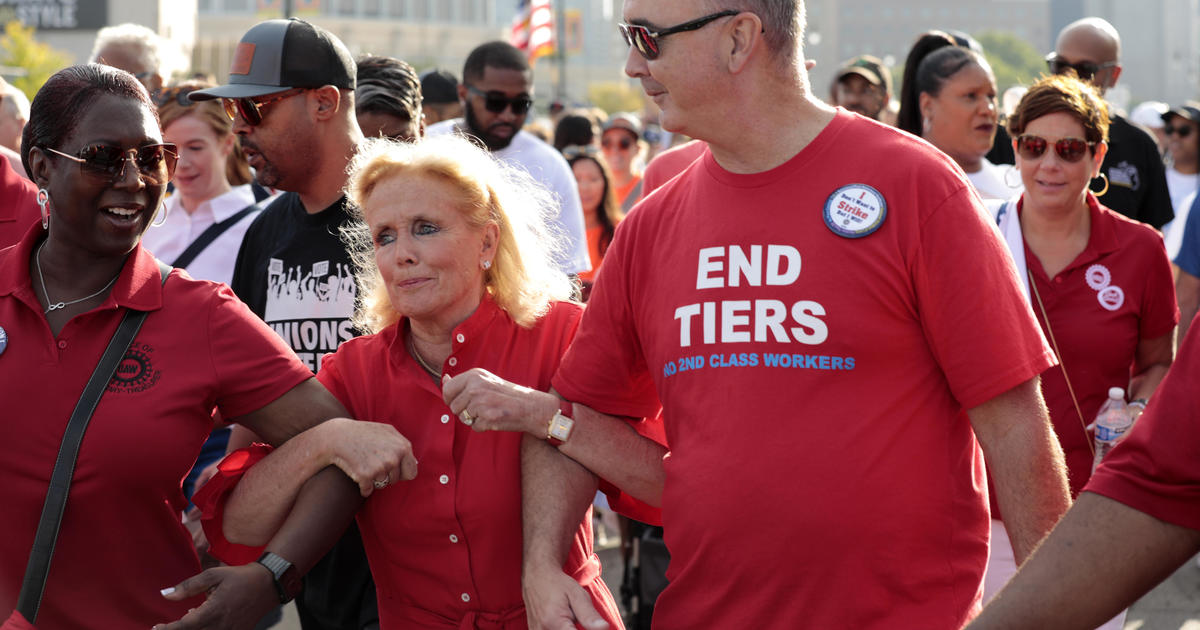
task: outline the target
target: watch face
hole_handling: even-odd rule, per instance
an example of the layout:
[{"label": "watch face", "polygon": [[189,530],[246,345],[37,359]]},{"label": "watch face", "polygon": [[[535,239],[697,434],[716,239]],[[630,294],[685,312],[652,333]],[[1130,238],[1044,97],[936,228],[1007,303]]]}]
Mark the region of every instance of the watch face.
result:
[{"label": "watch face", "polygon": [[564,441],[569,438],[573,427],[574,421],[564,416],[560,413],[556,413],[551,422],[549,432],[550,436],[557,440]]}]

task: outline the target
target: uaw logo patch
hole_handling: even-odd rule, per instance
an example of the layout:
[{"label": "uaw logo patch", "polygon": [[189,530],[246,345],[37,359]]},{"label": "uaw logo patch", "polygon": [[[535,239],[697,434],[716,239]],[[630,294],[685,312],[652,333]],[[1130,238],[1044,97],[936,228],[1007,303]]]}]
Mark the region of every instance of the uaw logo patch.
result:
[{"label": "uaw logo patch", "polygon": [[147,344],[141,343],[134,343],[129,349],[120,362],[113,377],[110,381],[106,391],[113,394],[126,393],[138,393],[143,392],[155,385],[161,376],[161,370],[155,369],[153,363],[155,352],[153,348]]}]

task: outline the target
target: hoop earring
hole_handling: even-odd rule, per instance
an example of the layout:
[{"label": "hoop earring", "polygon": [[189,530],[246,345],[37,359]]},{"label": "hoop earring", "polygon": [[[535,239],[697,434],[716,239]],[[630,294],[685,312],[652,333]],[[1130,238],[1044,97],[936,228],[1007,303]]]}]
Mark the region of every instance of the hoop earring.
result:
[{"label": "hoop earring", "polygon": [[44,188],[40,188],[37,193],[36,200],[40,210],[42,227],[48,231],[49,217],[49,198],[48,191]]},{"label": "hoop earring", "polygon": [[[1095,196],[1099,197],[1104,195],[1108,191],[1109,187],[1109,183],[1108,179],[1104,173],[1100,173],[1099,178],[1103,180],[1104,185],[1102,190],[1098,191],[1092,191]],[[1089,181],[1089,191],[1091,189]],[[1093,178],[1093,180],[1097,178]]]},{"label": "hoop earring", "polygon": [[156,213],[155,219],[150,225],[153,227],[157,227],[162,226],[165,222],[169,213],[169,209],[165,203],[166,202],[161,202],[158,211],[162,213],[160,218],[157,211]]},{"label": "hoop earring", "polygon": [[[1019,175],[1017,168],[1013,165],[1009,165],[1004,171],[1003,180],[1005,185],[1009,188],[1016,189],[1020,186]],[[1015,173],[1018,173],[1018,181],[1014,183],[1010,181],[1010,175]]]}]

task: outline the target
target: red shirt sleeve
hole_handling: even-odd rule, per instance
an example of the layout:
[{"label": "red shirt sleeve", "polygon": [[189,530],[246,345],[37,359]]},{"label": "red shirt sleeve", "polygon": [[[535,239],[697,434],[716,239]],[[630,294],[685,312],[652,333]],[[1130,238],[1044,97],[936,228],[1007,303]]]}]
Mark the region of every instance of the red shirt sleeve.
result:
[{"label": "red shirt sleeve", "polygon": [[225,537],[223,531],[225,504],[235,486],[249,469],[273,450],[271,446],[264,444],[254,444],[229,454],[219,463],[217,473],[201,488],[193,495],[193,501],[202,514],[201,523],[210,544],[210,554],[228,564],[237,565],[249,563],[260,557],[265,547],[253,547],[229,542]]},{"label": "red shirt sleeve", "polygon": [[655,417],[660,406],[654,383],[649,373],[635,325],[629,290],[628,238],[624,238],[630,219],[618,226],[616,236],[606,255],[602,273],[598,274],[588,305],[584,312],[578,331],[552,381],[553,388],[569,400],[610,415],[640,418]]},{"label": "red shirt sleeve", "polygon": [[208,310],[208,334],[213,347],[209,355],[213,363],[210,367],[216,375],[221,396],[216,402],[224,418],[233,419],[259,409],[313,376],[281,338],[247,308],[226,285],[213,294],[211,306]]},{"label": "red shirt sleeve", "polygon": [[1154,232],[1147,228],[1144,233],[1137,236],[1145,242],[1145,249],[1153,254],[1144,266],[1146,281],[1142,296],[1141,319],[1139,323],[1139,340],[1155,339],[1171,332],[1179,322],[1179,312],[1174,287],[1174,278],[1163,240]]},{"label": "red shirt sleeve", "polygon": [[929,216],[921,227],[920,251],[914,263],[914,285],[923,328],[931,349],[948,380],[954,396],[965,409],[970,409],[1036,376],[1056,362],[1025,297],[1011,256],[973,191],[964,186],[954,192]]}]

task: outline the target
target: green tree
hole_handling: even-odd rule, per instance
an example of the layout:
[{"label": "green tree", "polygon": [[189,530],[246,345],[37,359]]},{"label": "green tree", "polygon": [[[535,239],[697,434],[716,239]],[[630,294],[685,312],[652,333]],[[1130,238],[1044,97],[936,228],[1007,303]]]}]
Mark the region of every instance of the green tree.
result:
[{"label": "green tree", "polygon": [[4,28],[4,34],[0,38],[0,64],[12,68],[19,68],[25,71],[24,75],[15,78],[10,82],[32,98],[50,76],[71,63],[71,55],[36,40],[34,27],[24,27],[19,21],[9,21]]},{"label": "green tree", "polygon": [[636,88],[627,83],[614,81],[610,82],[596,82],[589,85],[587,91],[587,100],[610,114],[623,111],[638,111],[642,109],[642,92],[640,88]]},{"label": "green tree", "polygon": [[1001,94],[1010,87],[1017,85],[1028,86],[1047,70],[1043,55],[1030,43],[1009,32],[997,31],[986,31],[975,35],[985,51],[985,56],[992,67],[997,83],[997,88]]}]

